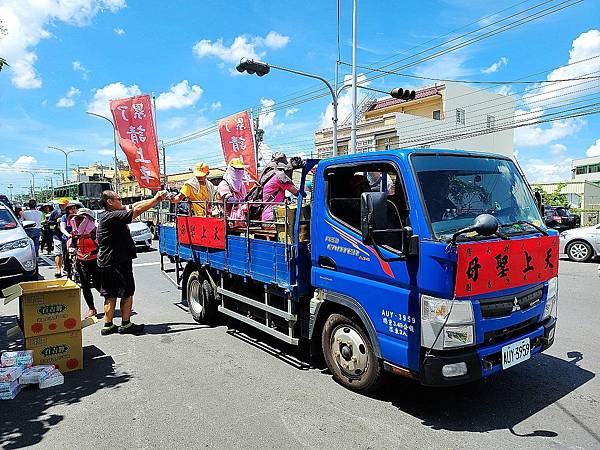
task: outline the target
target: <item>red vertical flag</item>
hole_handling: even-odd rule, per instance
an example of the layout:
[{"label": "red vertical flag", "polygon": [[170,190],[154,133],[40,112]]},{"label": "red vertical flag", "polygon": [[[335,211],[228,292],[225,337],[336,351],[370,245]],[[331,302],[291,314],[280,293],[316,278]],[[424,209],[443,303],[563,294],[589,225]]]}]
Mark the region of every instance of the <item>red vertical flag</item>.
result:
[{"label": "red vertical flag", "polygon": [[156,190],[160,189],[160,176],[157,141],[150,99],[148,95],[134,97],[110,101],[110,107],[118,136],[120,146],[125,154],[136,179],[141,187]]},{"label": "red vertical flag", "polygon": [[236,158],[242,159],[246,166],[249,177],[254,181],[258,180],[257,171],[257,165],[251,120],[247,111],[244,111],[219,120],[218,125],[225,162],[228,163],[231,159]]}]

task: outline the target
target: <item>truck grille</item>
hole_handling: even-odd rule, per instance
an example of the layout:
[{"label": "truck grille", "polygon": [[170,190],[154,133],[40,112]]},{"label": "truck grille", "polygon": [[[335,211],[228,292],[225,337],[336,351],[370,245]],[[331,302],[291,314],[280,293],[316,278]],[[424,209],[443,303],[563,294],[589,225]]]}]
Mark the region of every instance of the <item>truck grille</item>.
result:
[{"label": "truck grille", "polygon": [[502,329],[486,332],[484,335],[484,345],[489,345],[507,340],[529,331],[536,327],[537,320],[537,316],[528,320]]},{"label": "truck grille", "polygon": [[479,300],[481,313],[484,318],[491,318],[511,315],[510,314],[514,311],[519,310],[525,310],[538,304],[541,300],[543,296],[543,288],[539,287],[524,292],[514,296],[507,296],[498,298],[482,299]]}]

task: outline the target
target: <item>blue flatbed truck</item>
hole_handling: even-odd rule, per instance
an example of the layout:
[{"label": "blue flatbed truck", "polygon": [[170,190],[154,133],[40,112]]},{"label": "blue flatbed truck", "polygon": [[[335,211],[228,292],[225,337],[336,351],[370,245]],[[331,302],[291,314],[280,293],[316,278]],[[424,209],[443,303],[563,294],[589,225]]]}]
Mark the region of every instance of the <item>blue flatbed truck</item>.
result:
[{"label": "blue flatbed truck", "polygon": [[[307,341],[312,352],[321,352],[335,380],[351,390],[365,392],[377,388],[385,371],[417,380],[428,386],[457,385],[488,377],[523,361],[553,345],[558,294],[557,232],[545,228],[540,214],[541,198],[533,192],[515,163],[505,156],[463,151],[414,149],[364,153],[319,160],[306,160],[296,203],[293,222],[283,242],[261,238],[255,223],[248,222],[245,233],[226,232],[226,245],[221,249],[181,242],[176,223],[160,226],[160,254],[179,264],[178,279],[190,312],[197,321],[210,323],[220,312],[295,346]],[[306,179],[312,176],[312,192],[306,193]]]}]

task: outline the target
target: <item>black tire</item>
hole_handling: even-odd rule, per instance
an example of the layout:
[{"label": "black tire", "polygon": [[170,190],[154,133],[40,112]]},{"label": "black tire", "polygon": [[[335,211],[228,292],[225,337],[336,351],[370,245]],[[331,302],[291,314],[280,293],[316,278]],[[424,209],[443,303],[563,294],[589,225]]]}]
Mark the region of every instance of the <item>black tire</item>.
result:
[{"label": "black tire", "polygon": [[[340,314],[335,313],[329,316],[322,329],[322,349],[325,361],[335,380],[343,386],[351,390],[363,393],[372,392],[381,386],[384,374],[382,364],[375,354],[372,344],[367,334],[359,322]],[[346,338],[359,345],[347,345],[347,341],[334,345],[334,338],[341,333],[343,337],[343,342]],[[360,363],[353,366],[351,361],[355,351]],[[354,367],[342,367],[342,364],[347,364]]]},{"label": "black tire", "polygon": [[578,241],[570,242],[566,250],[567,255],[571,261],[578,262],[585,262],[589,260],[593,255],[593,250],[590,244],[584,241]]},{"label": "black tire", "polygon": [[202,277],[198,271],[193,271],[189,276],[186,286],[187,302],[189,311],[194,320],[203,324],[212,324],[216,317],[218,307],[212,286],[208,280]]}]

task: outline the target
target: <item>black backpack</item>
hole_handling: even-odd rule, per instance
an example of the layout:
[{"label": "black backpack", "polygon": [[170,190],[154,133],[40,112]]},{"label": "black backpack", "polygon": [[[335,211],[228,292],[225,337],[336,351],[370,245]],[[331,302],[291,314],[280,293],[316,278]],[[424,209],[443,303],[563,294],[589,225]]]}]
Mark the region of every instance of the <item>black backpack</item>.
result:
[{"label": "black backpack", "polygon": [[[263,192],[264,186],[276,173],[273,167],[266,167],[259,180],[256,184],[247,194],[245,200],[248,202],[261,202],[263,199]],[[263,212],[266,206],[264,203],[259,205],[249,205],[248,212],[250,220],[260,220]],[[273,199],[267,199],[267,203]]]}]

